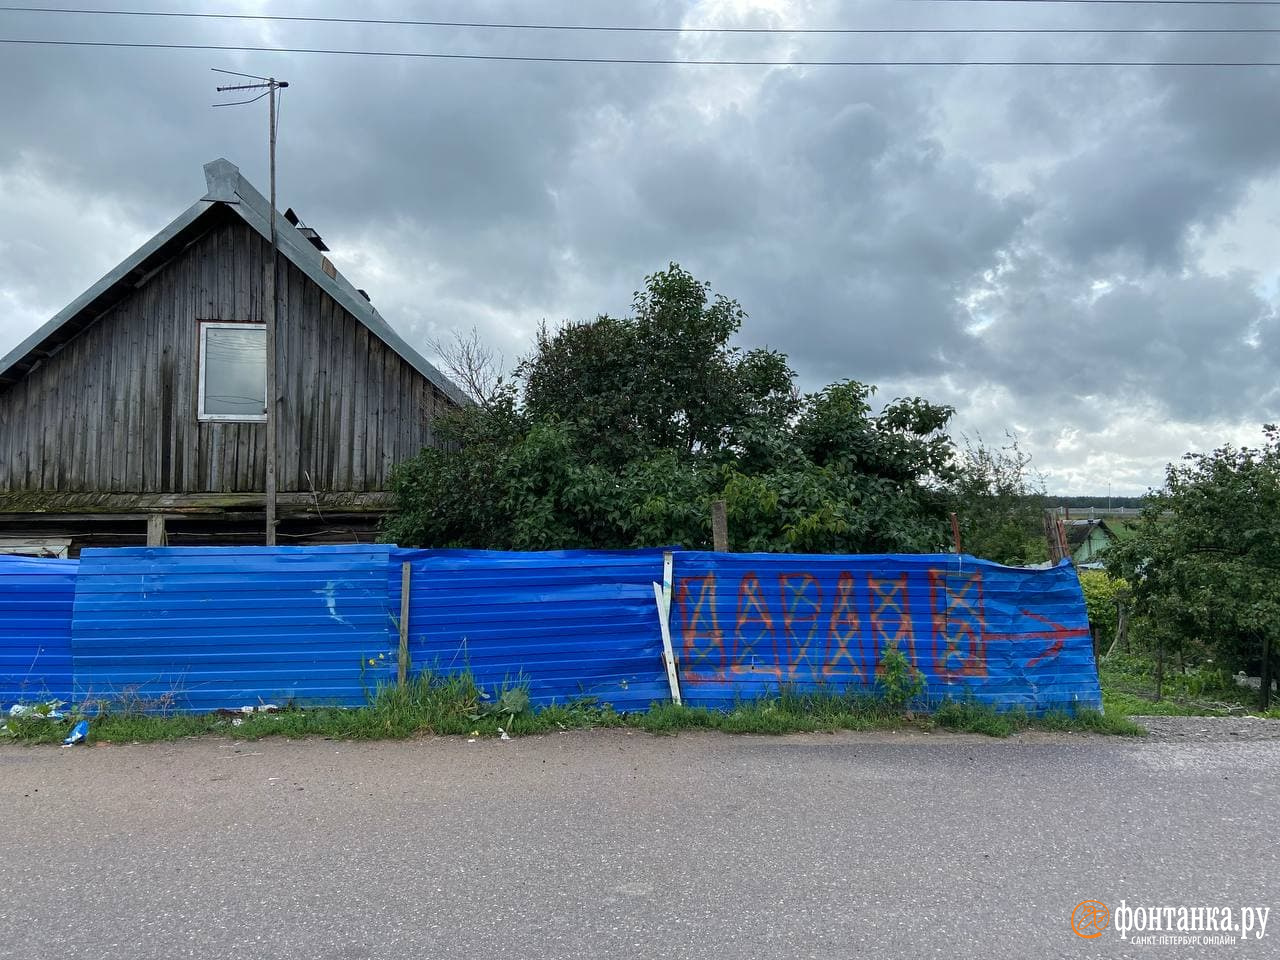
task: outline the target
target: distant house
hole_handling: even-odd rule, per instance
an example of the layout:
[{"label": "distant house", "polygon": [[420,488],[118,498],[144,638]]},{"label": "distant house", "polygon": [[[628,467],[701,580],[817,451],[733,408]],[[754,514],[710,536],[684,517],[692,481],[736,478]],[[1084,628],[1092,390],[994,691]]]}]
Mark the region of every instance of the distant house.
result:
[{"label": "distant house", "polygon": [[1079,519],[1065,521],[1065,530],[1073,561],[1076,565],[1097,564],[1101,563],[1101,556],[1110,544],[1118,539],[1117,535],[1105,519]]},{"label": "distant house", "polygon": [[[270,211],[268,201],[225,159],[206,164],[207,194],[0,361],[0,550],[76,555],[81,545],[134,543],[262,543],[264,534],[266,382],[265,311],[269,303]],[[392,466],[437,442],[433,424],[442,411],[466,402],[461,391],[399,336],[364,295],[336,271],[317,233],[276,212],[280,301],[277,333],[279,542],[349,542],[370,539],[389,505],[388,482]]]}]

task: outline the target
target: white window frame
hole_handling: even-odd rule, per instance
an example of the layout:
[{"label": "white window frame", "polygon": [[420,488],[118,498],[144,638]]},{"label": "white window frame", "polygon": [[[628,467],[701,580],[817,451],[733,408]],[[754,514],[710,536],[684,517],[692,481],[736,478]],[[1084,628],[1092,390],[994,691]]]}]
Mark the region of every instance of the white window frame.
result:
[{"label": "white window frame", "polygon": [[267,396],[264,384],[263,405],[263,412],[257,415],[211,414],[205,412],[207,331],[222,329],[242,329],[249,328],[265,330],[265,324],[250,322],[200,321],[198,329],[199,343],[199,364],[197,372],[198,392],[197,419],[203,422],[267,422]]}]

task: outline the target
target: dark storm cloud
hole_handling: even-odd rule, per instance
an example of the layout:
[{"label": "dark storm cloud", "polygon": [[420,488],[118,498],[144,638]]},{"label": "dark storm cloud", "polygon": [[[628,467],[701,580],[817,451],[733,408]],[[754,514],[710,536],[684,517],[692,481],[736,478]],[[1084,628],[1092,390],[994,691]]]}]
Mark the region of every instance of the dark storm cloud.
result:
[{"label": "dark storm cloud", "polygon": [[[323,233],[340,265],[414,341],[473,323],[511,358],[539,321],[623,312],[644,275],[676,259],[743,303],[750,315],[741,340],[788,351],[808,388],[844,376],[885,383],[888,395],[918,390],[958,405],[963,426],[997,436],[1010,425],[1025,430],[1053,484],[1089,486],[1104,475],[1137,489],[1158,479],[1160,461],[1279,412],[1273,371],[1280,352],[1274,273],[1250,273],[1265,257],[1205,261],[1206,242],[1268,196],[1280,176],[1277,71],[1116,68],[733,68],[473,63],[13,47],[0,62],[0,124],[0,352],[19,339],[202,193],[201,163],[224,154],[266,189],[263,106],[211,110],[214,65],[288,77],[281,126],[281,198]],[[833,57],[1232,58],[1268,52],[1260,38],[745,37],[512,33],[307,25],[57,19],[4,14],[3,34],[566,55]],[[586,13],[579,3],[434,4],[438,18],[573,21],[851,24],[842,4],[670,0]],[[884,3],[859,6],[859,25],[1116,26],[1156,22],[1127,10],[986,9]],[[1166,24],[1254,24],[1249,10],[1158,12]],[[401,4],[369,3],[361,13],[405,17]],[[1274,223],[1249,238],[1275,245]],[[328,2],[307,8],[321,15],[350,7]]]}]

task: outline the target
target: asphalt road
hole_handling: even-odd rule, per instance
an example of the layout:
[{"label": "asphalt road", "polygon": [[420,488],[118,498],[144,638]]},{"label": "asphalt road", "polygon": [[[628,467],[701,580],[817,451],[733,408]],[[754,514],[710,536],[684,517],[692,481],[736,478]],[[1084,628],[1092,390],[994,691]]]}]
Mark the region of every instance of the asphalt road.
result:
[{"label": "asphalt road", "polygon": [[[608,730],[499,741],[427,740],[405,743],[191,741],[174,744],[73,748],[0,747],[0,957],[295,958],[798,957],[1280,957],[1280,855],[1275,840],[1280,740],[1212,733],[1138,741],[1092,736],[1029,735],[1007,741],[943,734],[824,735],[766,738],[697,734],[666,738]],[[1089,942],[1073,934],[1068,917],[1078,902],[1095,898],[1114,908],[1122,898],[1130,905],[1267,907],[1274,913],[1266,938],[1233,947],[1136,946],[1110,929]]]}]

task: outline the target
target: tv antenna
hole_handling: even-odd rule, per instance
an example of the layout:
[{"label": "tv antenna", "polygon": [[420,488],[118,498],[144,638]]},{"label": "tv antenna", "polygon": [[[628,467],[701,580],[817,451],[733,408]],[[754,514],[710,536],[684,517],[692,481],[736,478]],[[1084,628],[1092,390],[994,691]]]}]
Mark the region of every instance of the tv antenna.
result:
[{"label": "tv antenna", "polygon": [[251,83],[225,85],[216,87],[218,93],[262,91],[244,99],[215,103],[215,107],[250,104],[265,98],[269,99],[270,234],[271,250],[269,287],[271,291],[265,322],[266,382],[266,428],[265,543],[269,546],[276,545],[277,481],[276,472],[277,450],[277,419],[279,404],[276,357],[276,333],[279,299],[277,262],[278,248],[276,197],[276,152],[280,95],[290,83],[271,77],[263,77],[212,67],[214,72],[256,81]]}]

